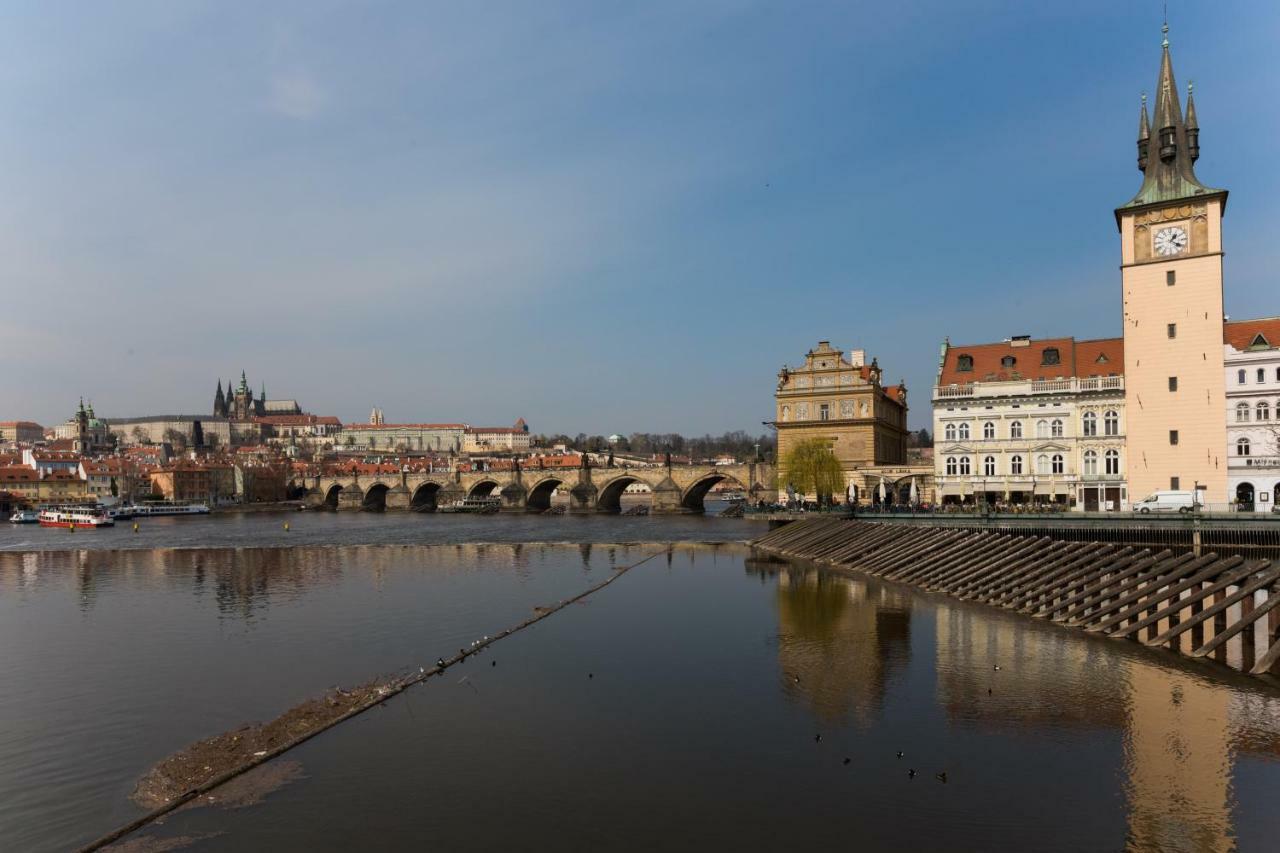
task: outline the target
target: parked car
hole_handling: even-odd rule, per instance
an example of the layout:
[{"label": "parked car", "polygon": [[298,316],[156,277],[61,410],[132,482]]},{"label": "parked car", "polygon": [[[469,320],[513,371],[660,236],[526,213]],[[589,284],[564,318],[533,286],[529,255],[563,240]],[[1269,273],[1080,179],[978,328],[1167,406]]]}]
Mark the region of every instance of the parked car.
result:
[{"label": "parked car", "polygon": [[1132,506],[1135,513],[1144,514],[1155,512],[1171,512],[1190,513],[1196,506],[1195,494],[1190,491],[1157,491]]}]

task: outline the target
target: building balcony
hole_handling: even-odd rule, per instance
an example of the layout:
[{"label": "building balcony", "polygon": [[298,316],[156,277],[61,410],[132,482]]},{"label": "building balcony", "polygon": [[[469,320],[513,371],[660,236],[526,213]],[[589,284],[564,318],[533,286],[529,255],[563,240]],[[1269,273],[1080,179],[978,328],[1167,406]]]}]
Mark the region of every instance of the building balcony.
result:
[{"label": "building balcony", "polygon": [[1007,397],[1021,397],[1043,394],[1069,394],[1124,390],[1124,376],[1042,380],[1031,380],[979,382],[934,387],[934,401],[956,399]]}]

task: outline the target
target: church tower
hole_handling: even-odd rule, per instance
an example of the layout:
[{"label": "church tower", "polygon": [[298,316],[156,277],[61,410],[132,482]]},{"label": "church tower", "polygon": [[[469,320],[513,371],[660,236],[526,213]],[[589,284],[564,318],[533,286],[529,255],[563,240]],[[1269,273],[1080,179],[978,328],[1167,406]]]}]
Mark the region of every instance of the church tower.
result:
[{"label": "church tower", "polygon": [[1223,277],[1221,223],[1228,191],[1203,186],[1192,169],[1200,153],[1198,124],[1190,86],[1184,120],[1172,67],[1166,23],[1153,117],[1149,121],[1145,95],[1139,117],[1138,166],[1144,176],[1138,195],[1114,211],[1121,236],[1129,497],[1134,502],[1157,490],[1192,490],[1197,484],[1204,490],[1201,501],[1218,504],[1228,501],[1227,488],[1225,378],[1223,340]]}]

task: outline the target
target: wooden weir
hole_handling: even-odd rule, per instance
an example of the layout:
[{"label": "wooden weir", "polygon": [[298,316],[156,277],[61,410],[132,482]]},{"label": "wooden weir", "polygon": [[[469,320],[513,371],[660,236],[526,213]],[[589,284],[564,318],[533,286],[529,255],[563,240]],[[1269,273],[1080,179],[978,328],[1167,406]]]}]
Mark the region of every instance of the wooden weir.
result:
[{"label": "wooden weir", "polygon": [[777,556],[807,560],[865,573],[1114,638],[1135,640],[1151,647],[1164,647],[1192,658],[1205,658],[1254,675],[1270,673],[1280,659],[1280,567],[1267,560],[1099,541],[1063,541],[1057,538],[969,528],[912,526],[844,519],[816,518],[786,524],[753,541],[753,547]]}]

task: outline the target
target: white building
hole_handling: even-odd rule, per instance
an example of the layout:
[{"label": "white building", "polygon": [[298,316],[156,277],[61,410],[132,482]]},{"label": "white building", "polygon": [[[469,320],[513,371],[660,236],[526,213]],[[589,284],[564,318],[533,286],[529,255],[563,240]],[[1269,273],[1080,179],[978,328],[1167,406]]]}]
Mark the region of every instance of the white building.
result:
[{"label": "white building", "polygon": [[1057,503],[1081,510],[1119,510],[1128,507],[1126,482],[1124,359],[1122,338],[1082,341],[1069,338],[1035,340],[1023,335],[998,343],[942,347],[938,378],[933,391],[935,480],[940,503]]},{"label": "white building", "polygon": [[1240,511],[1269,511],[1280,503],[1280,318],[1226,322],[1224,328],[1224,358],[1226,370],[1228,491]]},{"label": "white building", "polygon": [[480,454],[494,452],[526,452],[531,446],[531,439],[528,426],[522,417],[511,427],[467,427],[463,449],[468,453]]}]

